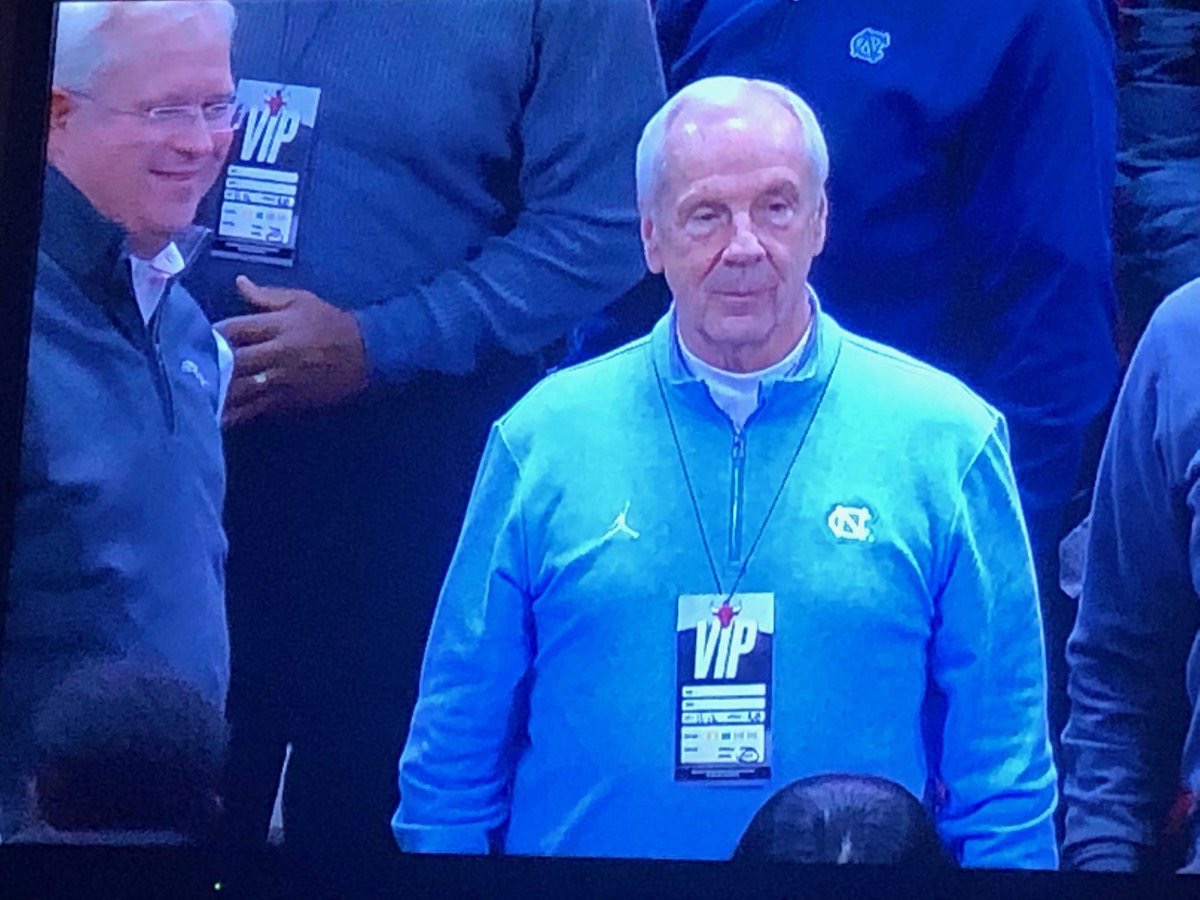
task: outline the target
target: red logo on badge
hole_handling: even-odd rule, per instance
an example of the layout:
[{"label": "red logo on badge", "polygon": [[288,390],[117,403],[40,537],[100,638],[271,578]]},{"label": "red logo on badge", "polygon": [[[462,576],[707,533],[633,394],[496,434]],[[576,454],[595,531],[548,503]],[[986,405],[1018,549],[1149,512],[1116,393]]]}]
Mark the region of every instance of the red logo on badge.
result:
[{"label": "red logo on badge", "polygon": [[731,601],[727,598],[719,607],[710,607],[713,615],[718,619],[721,629],[729,628],[733,620],[742,611],[742,607],[740,603],[735,606],[731,605]]},{"label": "red logo on badge", "polygon": [[282,97],[282,92],[280,88],[274,94],[265,101],[269,109],[269,116],[276,116],[287,103]]}]

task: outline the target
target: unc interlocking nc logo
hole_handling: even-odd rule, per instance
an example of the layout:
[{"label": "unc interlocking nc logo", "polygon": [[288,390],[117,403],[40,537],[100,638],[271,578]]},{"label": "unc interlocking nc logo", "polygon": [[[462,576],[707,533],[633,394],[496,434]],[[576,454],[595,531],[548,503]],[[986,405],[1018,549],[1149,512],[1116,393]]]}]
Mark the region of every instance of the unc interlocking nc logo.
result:
[{"label": "unc interlocking nc logo", "polygon": [[872,534],[867,523],[872,519],[872,512],[866,507],[852,507],[839,504],[833,508],[827,519],[827,523],[835,538],[861,542],[866,542],[872,540]]},{"label": "unc interlocking nc logo", "polygon": [[884,57],[885,51],[890,45],[891,39],[889,33],[868,27],[855,34],[850,41],[850,57],[874,64],[878,64]]}]

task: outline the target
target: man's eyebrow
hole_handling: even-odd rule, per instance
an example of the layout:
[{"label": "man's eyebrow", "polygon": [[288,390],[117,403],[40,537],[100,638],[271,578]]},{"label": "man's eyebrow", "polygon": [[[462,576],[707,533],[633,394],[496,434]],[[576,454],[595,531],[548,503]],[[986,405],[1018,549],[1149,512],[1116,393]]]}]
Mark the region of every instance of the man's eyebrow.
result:
[{"label": "man's eyebrow", "polygon": [[164,95],[144,102],[142,106],[147,109],[158,107],[182,106],[194,103],[206,104],[218,102],[232,102],[237,98],[233,91],[218,92],[207,95],[197,101],[193,95],[185,95],[177,92]]},{"label": "man's eyebrow", "polygon": [[679,204],[677,209],[678,213],[684,215],[689,214],[703,207],[711,207],[716,208],[724,205],[719,201],[707,194],[697,194],[692,196],[685,196]]},{"label": "man's eyebrow", "polygon": [[166,106],[182,105],[192,102],[191,98],[186,97],[178,93],[171,93],[169,94],[161,95],[145,100],[141,105],[147,108]]},{"label": "man's eyebrow", "polygon": [[787,194],[798,195],[800,191],[798,186],[790,180],[786,179],[779,179],[769,184],[762,190],[761,194]]}]

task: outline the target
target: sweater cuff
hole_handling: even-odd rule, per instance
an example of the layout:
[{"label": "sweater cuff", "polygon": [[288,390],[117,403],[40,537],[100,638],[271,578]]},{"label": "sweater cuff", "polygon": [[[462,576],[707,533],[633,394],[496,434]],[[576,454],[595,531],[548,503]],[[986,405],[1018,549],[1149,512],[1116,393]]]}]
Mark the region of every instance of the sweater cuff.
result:
[{"label": "sweater cuff", "polygon": [[362,338],[367,365],[369,383],[374,384],[397,384],[409,380],[422,366],[418,357],[424,347],[428,347],[434,324],[423,313],[413,298],[395,298],[389,301],[352,310]]},{"label": "sweater cuff", "polygon": [[1131,842],[1116,840],[1096,840],[1064,849],[1064,869],[1077,871],[1134,873],[1139,870],[1139,846]]},{"label": "sweater cuff", "polygon": [[414,853],[433,854],[489,855],[488,828],[477,825],[450,825],[440,826],[414,825],[393,823],[394,836],[402,851]]}]

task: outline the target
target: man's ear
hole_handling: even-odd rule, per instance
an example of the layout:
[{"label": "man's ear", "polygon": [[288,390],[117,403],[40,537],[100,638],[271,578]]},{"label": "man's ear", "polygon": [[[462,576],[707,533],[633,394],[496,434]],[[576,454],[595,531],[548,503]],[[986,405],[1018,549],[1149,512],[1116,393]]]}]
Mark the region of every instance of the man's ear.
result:
[{"label": "man's ear", "polygon": [[663,269],[659,239],[653,220],[648,214],[644,214],[641,220],[641,225],[640,229],[643,246],[644,256],[649,271],[653,274],[661,274]]},{"label": "man's ear", "polygon": [[821,253],[825,244],[828,214],[828,201],[826,192],[822,189],[813,213],[811,224],[812,253],[814,257]]},{"label": "man's ear", "polygon": [[52,133],[65,127],[66,121],[70,114],[75,108],[77,104],[68,91],[59,87],[52,87],[50,99],[49,129]]}]

